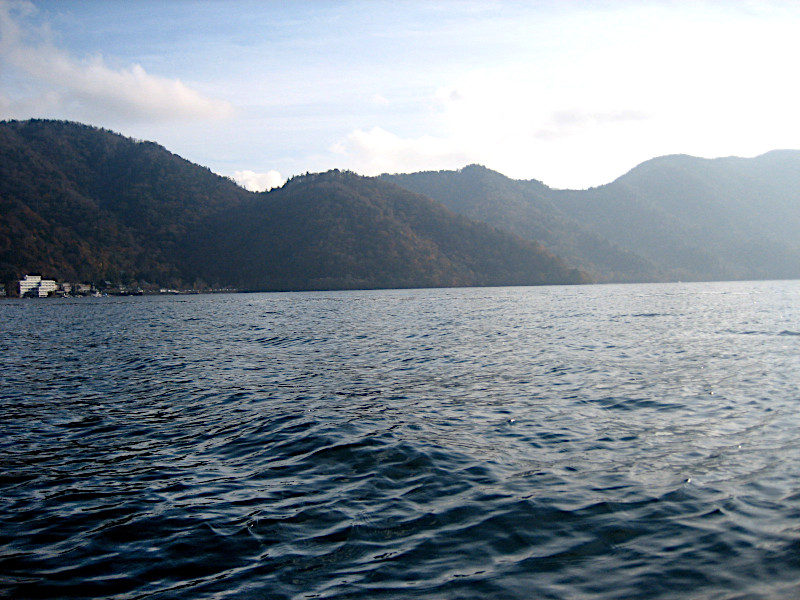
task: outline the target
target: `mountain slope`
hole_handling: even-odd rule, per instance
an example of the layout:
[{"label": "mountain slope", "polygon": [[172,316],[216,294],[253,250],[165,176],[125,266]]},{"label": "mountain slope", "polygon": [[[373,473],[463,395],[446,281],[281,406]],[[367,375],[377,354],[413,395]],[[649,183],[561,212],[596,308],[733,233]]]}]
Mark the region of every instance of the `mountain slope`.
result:
[{"label": "mountain slope", "polygon": [[515,181],[483,167],[367,178],[340,171],[295,178],[278,190],[256,195],[151,143],[135,141],[102,129],[74,123],[35,120],[0,123],[0,279],[10,281],[32,272],[59,279],[176,287],[234,286],[250,289],[299,289],[560,283],[586,281],[587,277],[566,264],[594,273],[599,281],[631,281],[800,278],[800,151],[776,151],[754,158],[699,159],[687,156],[667,156],[647,161],[608,185],[581,191],[553,190],[537,181]]},{"label": "mountain slope", "polygon": [[469,218],[486,222],[530,240],[536,240],[572,264],[595,274],[603,281],[646,281],[660,278],[660,273],[653,263],[634,253],[618,246],[588,229],[577,220],[564,213],[557,204],[555,192],[537,180],[517,181],[478,165],[470,165],[457,171],[422,172],[409,174],[381,175],[382,179],[393,182],[414,192],[426,195],[444,204],[452,210]]},{"label": "mountain slope", "polygon": [[563,212],[594,232],[654,262],[672,279],[735,279],[800,278],[800,151],[779,151],[748,159],[738,158],[704,159],[680,155],[662,157],[645,162],[610,184],[582,192],[567,191],[557,193],[554,199]]},{"label": "mountain slope", "polygon": [[212,264],[211,257],[222,257],[206,275],[215,283],[227,277],[239,288],[264,290],[507,285],[526,285],[587,282],[588,278],[539,246],[485,224],[474,222],[453,213],[434,201],[385,182],[345,172],[332,171],[293,179],[282,188],[261,195],[206,226],[191,254],[203,264]]},{"label": "mountain slope", "polygon": [[233,183],[185,160],[150,142],[138,142],[104,130],[75,123],[38,120],[0,123],[0,273],[6,281],[26,272],[39,272],[67,280],[136,280],[171,284],[185,280],[187,275],[175,260],[175,253],[193,226],[205,217],[237,205],[251,195]]},{"label": "mountain slope", "polygon": [[729,158],[708,160],[686,156],[666,156],[645,162],[610,184],[587,190],[552,190],[537,181],[515,181],[482,167],[471,166],[458,171],[427,172],[404,175],[383,175],[384,179],[439,200],[453,210],[472,218],[484,220],[528,239],[538,240],[567,261],[593,273],[601,281],[635,281],[800,278],[800,151],[775,151],[753,159]]},{"label": "mountain slope", "polygon": [[584,282],[587,277],[535,244],[456,215],[435,202],[385,182],[336,172],[294,179],[281,189],[262,194],[249,193],[228,180],[185,160],[152,143],[135,141],[111,132],[75,123],[48,121],[0,122],[0,274],[6,282],[31,272],[58,279],[176,287],[236,287],[267,290],[378,287],[504,285]]}]

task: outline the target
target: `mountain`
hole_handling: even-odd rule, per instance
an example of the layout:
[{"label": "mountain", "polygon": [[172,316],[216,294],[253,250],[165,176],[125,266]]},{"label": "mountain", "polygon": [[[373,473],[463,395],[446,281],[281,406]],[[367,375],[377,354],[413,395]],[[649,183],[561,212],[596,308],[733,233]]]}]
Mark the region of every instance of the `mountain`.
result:
[{"label": "mountain", "polygon": [[392,182],[414,192],[426,195],[442,203],[455,212],[476,220],[481,220],[525,238],[538,241],[573,265],[595,274],[603,281],[648,281],[660,279],[663,275],[654,263],[635,253],[615,244],[566,213],[559,207],[556,193],[539,181],[517,181],[479,165],[470,165],[458,171],[436,171],[407,174],[381,175],[383,180]]},{"label": "mountain", "polygon": [[31,272],[62,280],[124,283],[150,287],[233,287],[256,290],[545,284],[584,282],[590,280],[628,282],[695,280],[800,278],[800,151],[774,151],[755,158],[704,159],[681,155],[659,157],[641,164],[609,184],[587,190],[554,190],[535,180],[514,180],[475,164],[456,171],[427,172],[369,178],[339,171],[295,177],[281,188],[256,195],[154,143],[133,140],[105,130],[69,122],[33,120],[0,123],[0,278],[7,282]]},{"label": "mountain", "polygon": [[251,195],[231,181],[180,158],[154,143],[135,141],[98,128],[67,122],[34,120],[0,123],[0,274],[5,282],[26,273],[40,273],[66,281],[121,281],[134,280],[173,286],[187,280],[187,275],[174,258],[191,230],[204,218],[236,206]]},{"label": "mountain", "polygon": [[734,158],[704,159],[681,155],[660,157],[643,163],[610,184],[581,192],[567,191],[556,194],[554,199],[563,213],[578,220],[593,232],[655,263],[668,278],[685,280],[799,278],[800,272],[800,151],[774,151],[752,159]]},{"label": "mountain", "polygon": [[588,278],[536,244],[455,214],[433,200],[382,181],[346,172],[334,171],[294,178],[279,189],[265,193],[209,221],[197,237],[187,260],[200,272],[202,265],[209,265],[204,276],[215,285],[225,280],[242,289],[313,289],[519,285],[588,282]]},{"label": "mountain", "polygon": [[89,280],[148,286],[192,287],[234,287],[253,290],[499,285],[524,285],[586,282],[589,278],[535,243],[453,213],[434,201],[384,181],[336,171],[295,178],[279,189],[257,195],[152,143],[132,140],[108,131],[76,123],[36,120],[0,123],[0,273],[7,282],[31,271],[62,280]]},{"label": "mountain", "polygon": [[647,281],[800,278],[800,151],[776,151],[751,159],[738,158],[704,159],[685,156],[666,156],[643,163],[610,184],[587,190],[554,190],[537,181],[515,181],[476,164],[457,171],[426,172],[403,175],[385,175],[381,178],[440,201],[456,212],[494,224],[529,239],[539,241],[571,263],[592,273],[601,281]]}]

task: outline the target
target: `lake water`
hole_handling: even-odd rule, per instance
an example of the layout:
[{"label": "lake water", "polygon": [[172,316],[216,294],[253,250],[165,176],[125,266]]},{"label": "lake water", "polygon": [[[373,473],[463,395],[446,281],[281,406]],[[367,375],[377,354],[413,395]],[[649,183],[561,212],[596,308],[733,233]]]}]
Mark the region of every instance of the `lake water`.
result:
[{"label": "lake water", "polygon": [[219,295],[89,299],[3,300],[0,309],[0,593],[13,598],[426,598],[631,598],[788,599],[800,596],[800,282],[731,283]]}]

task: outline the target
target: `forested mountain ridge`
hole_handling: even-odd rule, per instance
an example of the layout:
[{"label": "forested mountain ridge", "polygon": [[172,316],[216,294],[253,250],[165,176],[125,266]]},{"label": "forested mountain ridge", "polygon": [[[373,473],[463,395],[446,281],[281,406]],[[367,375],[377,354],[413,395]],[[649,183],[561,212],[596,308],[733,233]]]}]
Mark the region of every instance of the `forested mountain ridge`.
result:
[{"label": "forested mountain ridge", "polygon": [[800,151],[774,151],[752,159],[738,158],[704,159],[681,155],[660,157],[643,163],[610,184],[587,190],[553,190],[537,181],[515,181],[483,167],[473,165],[460,170],[381,176],[385,179],[438,200],[453,210],[472,218],[479,218],[527,238],[537,240],[568,261],[593,273],[601,281],[647,281],[800,278]]},{"label": "forested mountain ridge", "polygon": [[796,278],[800,276],[800,151],[775,151],[753,158],[729,158],[705,159],[681,155],[659,157],[641,164],[610,184],[580,192],[560,191],[555,197],[561,210],[571,218],[579,219],[593,232],[654,262],[671,279],[695,280]]},{"label": "forested mountain ridge", "polygon": [[[226,277],[237,287],[245,289],[313,289],[511,285],[532,285],[548,283],[578,283],[590,281],[587,276],[568,266],[541,246],[455,214],[432,200],[379,180],[347,172],[331,171],[294,178],[281,188],[266,193],[208,222],[191,252],[193,259],[208,263],[211,256],[223,257],[215,265],[225,265],[225,271],[209,271],[207,275],[215,284]],[[255,262],[247,259],[250,254],[274,257],[271,261]]]},{"label": "forested mountain ridge", "polygon": [[338,171],[294,177],[281,188],[257,195],[152,143],[133,140],[102,129],[70,122],[34,120],[0,123],[0,276],[6,283],[31,272],[62,280],[177,287],[233,287],[256,290],[491,285],[523,285],[601,281],[647,281],[800,278],[800,151],[774,151],[755,158],[700,159],[679,154],[647,160],[610,184],[587,190],[554,190],[537,181],[514,180],[475,164],[459,170],[365,177]]},{"label": "forested mountain ridge", "polygon": [[0,274],[6,282],[31,272],[63,280],[88,280],[140,285],[180,287],[234,287],[253,290],[496,285],[522,285],[589,282],[587,275],[569,266],[537,244],[459,216],[437,203],[386,182],[349,173],[333,172],[294,178],[280,189],[258,194],[241,189],[232,181],[182,159],[154,143],[135,141],[108,131],[76,123],[36,120],[0,123]]},{"label": "forested mountain ridge", "polygon": [[171,285],[186,281],[186,275],[173,257],[192,228],[205,217],[237,205],[251,195],[231,181],[174,155],[155,143],[135,141],[95,127],[68,122],[35,120],[0,123],[0,274],[5,282],[31,271],[70,281],[134,280]]},{"label": "forested mountain ridge", "polygon": [[566,214],[559,208],[556,193],[541,182],[513,180],[501,174],[479,165],[470,165],[457,171],[435,171],[380,176],[381,178],[439,201],[452,210],[469,218],[484,221],[527,239],[536,240],[569,262],[608,281],[652,281],[662,279],[663,275],[655,264],[630,251],[615,245]]}]

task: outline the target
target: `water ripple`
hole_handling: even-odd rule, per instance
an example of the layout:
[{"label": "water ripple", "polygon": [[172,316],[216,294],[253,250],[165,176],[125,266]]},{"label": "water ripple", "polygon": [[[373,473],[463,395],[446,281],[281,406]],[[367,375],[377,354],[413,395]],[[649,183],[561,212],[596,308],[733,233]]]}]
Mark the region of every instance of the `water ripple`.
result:
[{"label": "water ripple", "polygon": [[2,343],[0,473],[0,594],[16,598],[628,598],[789,599],[800,593],[800,457],[796,334],[800,320],[797,282],[362,292],[0,302]]}]

